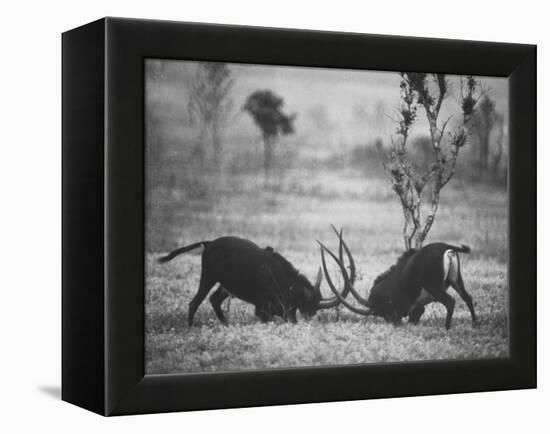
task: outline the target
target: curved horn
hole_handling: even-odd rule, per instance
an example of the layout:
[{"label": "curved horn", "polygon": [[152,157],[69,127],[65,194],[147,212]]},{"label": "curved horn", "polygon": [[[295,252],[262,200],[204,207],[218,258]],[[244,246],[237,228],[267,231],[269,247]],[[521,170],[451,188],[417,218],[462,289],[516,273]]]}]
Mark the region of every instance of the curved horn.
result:
[{"label": "curved horn", "polygon": [[343,254],[343,228],[341,228],[339,232],[337,230],[335,226],[331,224],[331,227],[339,239],[339,258],[340,262],[344,263]]},{"label": "curved horn", "polygon": [[320,288],[322,280],[322,271],[320,266],[317,275],[316,281],[314,286],[314,290],[318,293],[320,294]]},{"label": "curved horn", "polygon": [[[334,225],[331,226],[333,230],[339,238],[339,260],[342,264],[344,263],[343,254],[343,250],[345,250],[350,264],[351,278],[347,277],[351,284],[345,286],[341,296],[346,297],[350,290],[350,286],[354,285],[356,276],[355,269],[355,264],[352,256],[350,251],[345,244],[342,237],[343,229],[338,232]],[[335,296],[328,298],[322,298],[319,304],[318,309],[325,309],[335,307],[340,304],[340,299]]]},{"label": "curved horn", "polygon": [[349,290],[358,302],[366,307],[368,302],[366,298],[363,297],[354,289],[353,284],[355,283],[356,273],[355,263],[354,262],[348,247],[344,241],[342,241],[344,249],[346,253],[350,259],[350,267],[351,277],[347,279],[351,282]]},{"label": "curved horn", "polygon": [[[356,268],[354,260],[352,255],[347,245],[343,239],[343,229],[341,229],[339,233],[333,225],[330,225],[339,238],[340,243],[339,246],[339,254],[340,262],[344,265],[342,249],[343,247],[349,260],[350,275],[349,279],[353,287],[356,279]],[[360,295],[359,298],[363,298]]]},{"label": "curved horn", "polygon": [[[349,260],[350,275],[347,280],[351,283],[344,290],[341,295],[345,298],[350,291],[354,297],[360,304],[364,306],[368,306],[368,300],[360,295],[354,288],[355,281],[356,277],[356,266],[350,251],[347,245],[341,236],[342,232],[338,233],[338,232],[334,226],[331,227],[339,237],[341,242],[340,247],[344,249]],[[340,261],[338,261],[330,251],[324,246],[323,246],[327,251],[335,260],[335,261],[343,263],[342,259],[342,255],[340,252]],[[347,274],[345,267],[341,266],[341,270]],[[339,298],[337,302],[340,302]]]},{"label": "curved horn", "polygon": [[370,309],[364,309],[358,308],[349,303],[338,291],[334,286],[331,279],[327,268],[324,253],[325,249],[338,264],[340,268],[346,282],[347,287],[351,288],[347,274],[343,265],[325,246],[320,243],[321,247],[321,251],[322,261],[323,268],[327,282],[331,290],[335,295],[338,300],[346,307],[353,312],[359,314],[366,316],[373,314]]}]

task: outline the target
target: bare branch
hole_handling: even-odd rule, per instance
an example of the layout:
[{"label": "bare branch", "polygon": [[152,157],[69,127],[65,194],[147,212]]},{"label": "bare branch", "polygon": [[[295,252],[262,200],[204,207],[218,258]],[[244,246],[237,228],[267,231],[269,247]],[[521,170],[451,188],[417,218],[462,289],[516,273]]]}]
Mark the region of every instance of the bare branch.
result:
[{"label": "bare branch", "polygon": [[[397,120],[396,137],[391,136],[391,151],[388,156],[389,163],[384,166],[389,175],[392,188],[400,200],[404,217],[403,234],[406,249],[410,249],[414,240],[414,247],[420,247],[432,227],[438,210],[441,191],[454,175],[460,149],[467,143],[468,135],[467,124],[485,90],[474,76],[460,77],[460,98],[459,105],[462,112],[462,121],[454,132],[447,132],[452,115],[439,124],[438,120],[443,102],[448,96],[452,96],[449,92],[450,84],[444,74],[400,73],[401,104],[398,110],[400,120]],[[433,154],[433,162],[428,169],[422,173],[416,172],[407,155],[407,144],[411,129],[418,116],[418,105],[422,106],[428,123]],[[424,189],[429,182],[431,186],[432,195],[427,216],[422,218]],[[449,135],[449,151],[443,150],[442,143],[445,134]]]},{"label": "bare branch", "polygon": [[439,114],[441,107],[443,101],[447,95],[448,83],[445,74],[435,74],[436,78],[439,92],[434,112],[434,117],[435,115],[436,119]]},{"label": "bare branch", "polygon": [[442,126],[439,131],[440,139],[443,137],[444,133],[448,123],[453,117],[453,115],[451,115],[443,122]]}]

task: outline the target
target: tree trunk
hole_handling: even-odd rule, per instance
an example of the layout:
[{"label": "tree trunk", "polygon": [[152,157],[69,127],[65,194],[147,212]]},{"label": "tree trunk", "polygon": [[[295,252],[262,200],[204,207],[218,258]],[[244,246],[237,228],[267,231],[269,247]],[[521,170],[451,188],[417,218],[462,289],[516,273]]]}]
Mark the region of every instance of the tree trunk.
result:
[{"label": "tree trunk", "polygon": [[212,136],[211,140],[212,140],[213,158],[214,166],[219,169],[221,165],[222,153],[222,142],[220,136],[219,129],[219,125],[212,125]]},{"label": "tree trunk", "polygon": [[264,137],[264,172],[265,180],[266,182],[270,179],[271,170],[273,162],[274,140],[272,137]]},{"label": "tree trunk", "polygon": [[489,136],[490,132],[488,128],[484,128],[479,135],[479,175],[482,180],[486,174],[488,169],[489,153],[489,141],[490,143]]},{"label": "tree trunk", "polygon": [[195,142],[191,155],[193,162],[197,163],[195,167],[199,167],[202,170],[204,163],[204,144],[206,133],[202,128]]},{"label": "tree trunk", "polygon": [[500,115],[497,119],[498,134],[495,141],[495,151],[492,163],[492,167],[491,169],[493,177],[499,181],[502,179],[500,171],[500,164],[503,154],[504,125],[502,116]]}]

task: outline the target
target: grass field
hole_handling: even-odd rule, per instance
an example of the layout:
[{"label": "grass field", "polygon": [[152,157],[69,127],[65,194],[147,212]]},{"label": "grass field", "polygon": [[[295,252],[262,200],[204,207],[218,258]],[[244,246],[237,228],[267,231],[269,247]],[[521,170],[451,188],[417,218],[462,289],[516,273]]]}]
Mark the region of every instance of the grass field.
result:
[{"label": "grass field", "polygon": [[[219,324],[207,298],[200,307],[193,328],[186,327],[187,305],[198,289],[201,257],[196,253],[185,254],[166,264],[156,264],[156,258],[162,253],[179,246],[202,240],[211,240],[224,235],[235,235],[250,239],[261,246],[270,245],[283,254],[312,281],[320,264],[320,254],[315,240],[320,239],[335,249],[337,242],[328,224],[344,227],[344,234],[357,263],[359,275],[356,287],[365,295],[375,276],[388,268],[402,251],[402,214],[397,200],[384,179],[368,179],[363,174],[349,170],[331,170],[314,167],[309,169],[289,171],[281,182],[265,190],[262,177],[255,174],[221,175],[187,180],[186,188],[152,189],[148,198],[146,273],[146,369],[148,374],[242,370],[248,369],[437,359],[503,357],[508,355],[507,236],[507,194],[505,190],[483,185],[462,184],[454,179],[443,193],[439,212],[427,242],[440,241],[469,244],[473,254],[461,255],[464,284],[474,300],[480,323],[474,328],[465,305],[453,290],[448,291],[457,301],[451,331],[444,329],[445,308],[437,304],[431,304],[417,326],[406,324],[396,327],[376,318],[363,318],[344,309],[322,311],[309,321],[300,318],[296,325],[279,321],[263,324],[254,316],[253,307],[233,298],[228,307],[229,327]],[[331,292],[323,285],[323,293],[328,296]]]}]

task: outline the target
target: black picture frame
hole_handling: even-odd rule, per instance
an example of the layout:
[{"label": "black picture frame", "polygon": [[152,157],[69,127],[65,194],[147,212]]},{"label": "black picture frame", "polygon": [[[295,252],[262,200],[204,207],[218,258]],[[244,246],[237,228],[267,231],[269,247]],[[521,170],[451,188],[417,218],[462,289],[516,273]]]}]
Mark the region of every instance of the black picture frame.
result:
[{"label": "black picture frame", "polygon": [[[103,415],[114,415],[345,400],[516,389],[536,387],[536,46],[527,45],[262,28],[111,18],[105,18],[62,34],[63,178],[62,399]],[[400,71],[404,70],[509,77],[510,119],[509,182],[509,317],[510,357],[504,359],[458,360],[298,368],[240,372],[144,376],[144,58],[223,61],[244,63]]]}]

